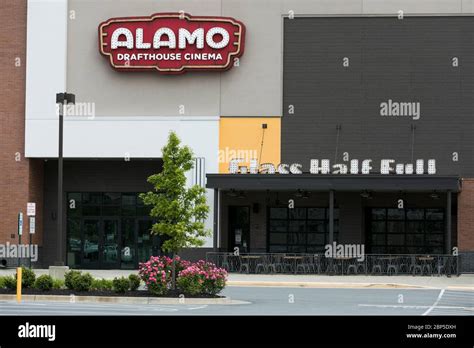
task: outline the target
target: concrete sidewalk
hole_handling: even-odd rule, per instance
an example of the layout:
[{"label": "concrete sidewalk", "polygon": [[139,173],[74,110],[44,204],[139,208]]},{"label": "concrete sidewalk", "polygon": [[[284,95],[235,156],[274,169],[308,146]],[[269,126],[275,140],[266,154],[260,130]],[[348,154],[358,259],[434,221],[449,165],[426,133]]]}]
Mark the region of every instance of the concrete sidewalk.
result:
[{"label": "concrete sidewalk", "polygon": [[[474,274],[464,274],[458,277],[454,276],[449,278],[445,276],[376,276],[354,275],[337,276],[319,275],[265,274],[250,274],[230,273],[228,279],[228,286],[260,286],[283,287],[333,288],[422,288],[470,290],[474,291]],[[137,274],[138,270],[83,270],[83,272],[88,272],[96,278],[112,279],[115,277],[125,276],[126,277],[130,274]],[[0,276],[15,274],[15,269],[0,269]],[[48,274],[48,269],[34,269],[36,275]]]}]

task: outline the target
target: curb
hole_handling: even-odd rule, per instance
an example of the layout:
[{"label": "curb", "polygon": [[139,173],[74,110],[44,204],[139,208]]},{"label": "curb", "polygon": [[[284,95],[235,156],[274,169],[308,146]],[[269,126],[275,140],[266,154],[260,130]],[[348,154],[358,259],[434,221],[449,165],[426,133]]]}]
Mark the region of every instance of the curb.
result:
[{"label": "curb", "polygon": [[339,283],[317,282],[283,282],[261,281],[228,281],[226,286],[246,287],[244,286],[253,287],[290,287],[313,288],[351,288],[355,289],[358,288],[363,289],[363,288],[396,289],[400,288],[409,289],[433,289],[436,287],[428,286],[417,285],[394,283]]},{"label": "curb", "polygon": [[[234,300],[228,297],[218,298],[186,298],[146,297],[129,297],[107,296],[97,296],[53,295],[22,295],[22,301],[29,302],[60,302],[75,303],[79,302],[84,303],[116,303],[121,304],[164,305],[224,305],[247,304],[250,302]],[[16,295],[10,294],[2,294],[0,297],[0,301],[16,301]]]}]

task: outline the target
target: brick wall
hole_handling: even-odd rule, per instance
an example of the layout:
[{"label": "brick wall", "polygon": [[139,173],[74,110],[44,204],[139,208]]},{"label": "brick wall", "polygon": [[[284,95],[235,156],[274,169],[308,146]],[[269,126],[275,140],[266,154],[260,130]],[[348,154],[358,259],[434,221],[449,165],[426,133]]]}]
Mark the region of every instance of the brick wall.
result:
[{"label": "brick wall", "polygon": [[462,186],[462,190],[458,197],[458,246],[460,251],[469,251],[474,252],[474,179],[463,179]]},{"label": "brick wall", "polygon": [[24,233],[23,241],[28,241],[28,233],[29,225],[26,219],[26,205],[28,201],[37,201],[37,210],[36,233],[32,242],[42,244],[42,224],[41,220],[43,183],[42,160],[32,160],[24,158],[25,128],[25,86],[26,64],[26,34],[27,0],[2,0],[0,4],[0,81],[2,85],[0,92],[0,228],[0,243],[8,242],[13,243],[18,243],[17,228],[17,214],[21,211],[25,214]]}]

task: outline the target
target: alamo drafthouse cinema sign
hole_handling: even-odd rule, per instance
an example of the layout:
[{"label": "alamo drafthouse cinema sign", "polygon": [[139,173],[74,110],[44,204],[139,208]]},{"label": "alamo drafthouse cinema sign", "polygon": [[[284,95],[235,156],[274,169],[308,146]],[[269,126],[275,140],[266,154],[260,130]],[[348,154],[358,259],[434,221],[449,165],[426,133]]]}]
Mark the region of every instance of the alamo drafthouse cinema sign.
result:
[{"label": "alamo drafthouse cinema sign", "polygon": [[132,71],[155,70],[164,73],[178,74],[191,70],[207,70],[220,71],[230,69],[234,63],[244,52],[245,26],[239,21],[229,17],[210,17],[194,16],[184,13],[158,13],[147,17],[134,17],[112,18],[99,25],[99,47],[101,54],[109,58],[111,66],[118,70]]}]

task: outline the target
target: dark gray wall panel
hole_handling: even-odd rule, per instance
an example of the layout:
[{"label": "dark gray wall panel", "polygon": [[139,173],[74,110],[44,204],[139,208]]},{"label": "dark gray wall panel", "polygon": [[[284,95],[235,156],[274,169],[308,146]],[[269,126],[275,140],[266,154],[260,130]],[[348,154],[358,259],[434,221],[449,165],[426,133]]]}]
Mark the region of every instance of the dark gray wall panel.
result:
[{"label": "dark gray wall panel", "polygon": [[[474,177],[474,17],[406,17],[402,20],[387,17],[319,18],[284,19],[284,101],[282,125],[282,161],[286,163],[301,162],[305,171],[309,171],[309,159],[314,158],[325,158],[342,163],[342,152],[349,152],[350,158],[363,159],[368,158],[373,159],[377,170],[381,158],[394,159],[398,162],[412,163],[412,124],[416,125],[413,155],[415,159],[428,159],[433,158],[437,160],[437,174]],[[421,103],[421,118],[417,121],[407,117],[380,117],[380,103],[388,100]],[[344,68],[342,64],[343,57],[350,57],[350,67]],[[459,67],[454,68],[451,63],[452,57],[459,57]],[[458,163],[452,161],[452,154],[455,150],[461,157]],[[336,135],[336,124],[342,125],[337,146]],[[292,115],[288,114],[288,105],[294,105],[296,112]]]}]

